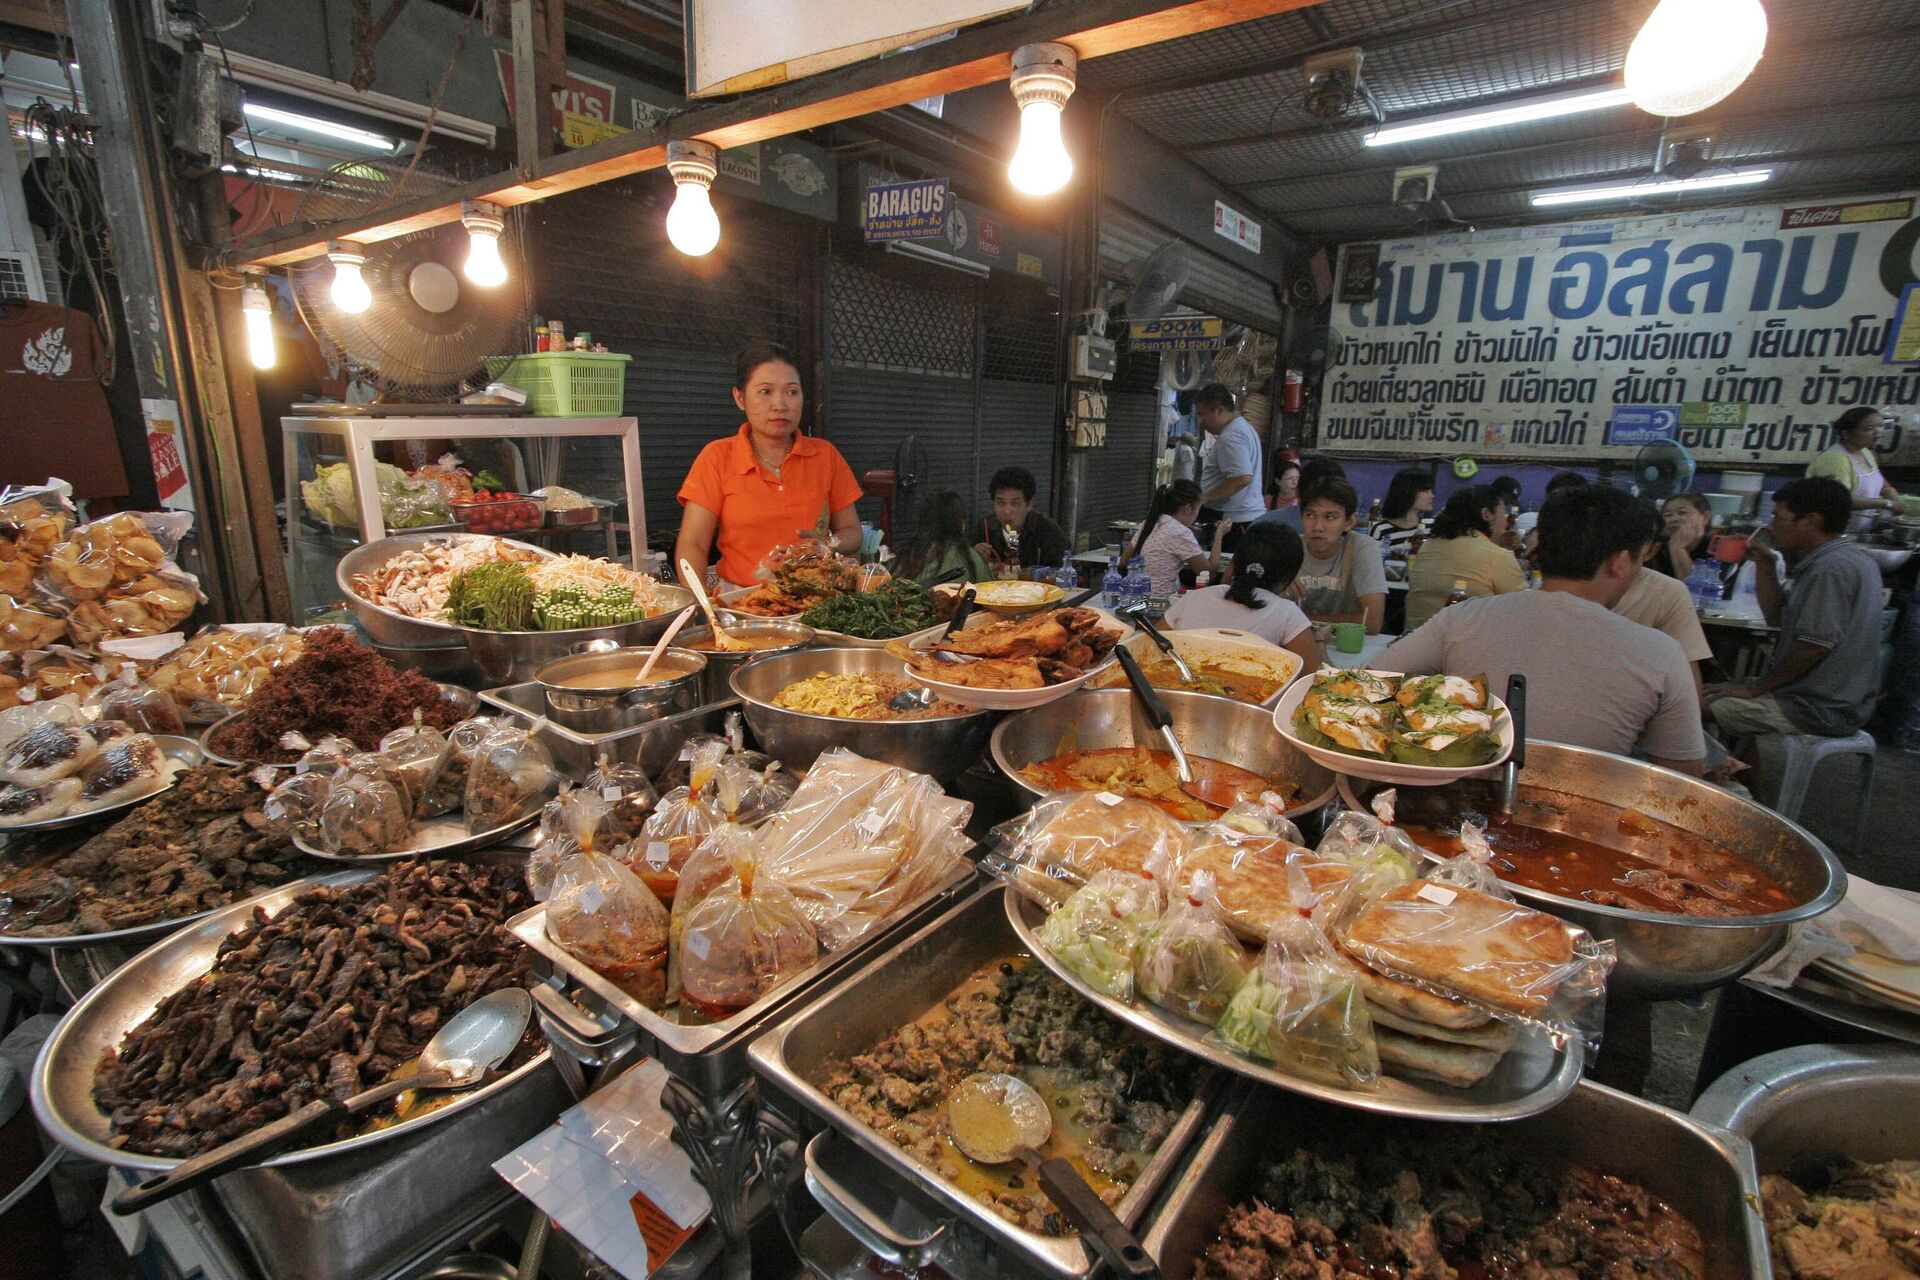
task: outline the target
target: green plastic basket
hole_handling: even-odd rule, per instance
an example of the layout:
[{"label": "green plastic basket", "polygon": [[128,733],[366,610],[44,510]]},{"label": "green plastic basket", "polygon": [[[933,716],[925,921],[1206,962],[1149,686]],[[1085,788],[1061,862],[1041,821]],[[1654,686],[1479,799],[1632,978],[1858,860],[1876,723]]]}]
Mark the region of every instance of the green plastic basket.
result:
[{"label": "green plastic basket", "polygon": [[617,417],[623,414],[625,365],[632,357],[623,353],[572,352],[568,351],[490,357],[485,364],[490,380],[505,382],[527,392],[530,414],[541,417]]}]

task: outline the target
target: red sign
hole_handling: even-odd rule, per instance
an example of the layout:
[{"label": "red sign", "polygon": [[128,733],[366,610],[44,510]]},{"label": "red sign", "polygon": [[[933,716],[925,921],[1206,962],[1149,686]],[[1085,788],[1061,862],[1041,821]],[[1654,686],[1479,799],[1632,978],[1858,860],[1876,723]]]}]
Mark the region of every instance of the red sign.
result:
[{"label": "red sign", "polygon": [[977,221],[977,242],[979,252],[985,257],[998,258],[1002,255],[1002,226],[997,220],[981,215]]},{"label": "red sign", "polygon": [[187,486],[188,478],[175,433],[175,423],[166,423],[165,428],[149,431],[148,440],[157,493],[163,505],[180,496]]},{"label": "red sign", "polygon": [[[564,115],[570,113],[607,123],[613,123],[616,88],[613,84],[584,77],[569,70],[563,86],[552,90],[552,126],[557,132],[565,129]],[[497,69],[509,117],[515,113],[514,58],[510,51],[496,47],[494,51]]]}]

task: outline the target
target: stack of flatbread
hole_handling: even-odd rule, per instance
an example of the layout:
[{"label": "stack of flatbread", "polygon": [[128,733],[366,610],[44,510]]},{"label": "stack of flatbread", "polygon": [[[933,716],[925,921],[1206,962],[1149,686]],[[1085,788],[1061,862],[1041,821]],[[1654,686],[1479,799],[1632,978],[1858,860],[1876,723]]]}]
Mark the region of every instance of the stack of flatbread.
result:
[{"label": "stack of flatbread", "polygon": [[1302,916],[1344,887],[1353,874],[1350,863],[1322,858],[1309,849],[1280,838],[1236,837],[1208,830],[1179,862],[1180,889],[1191,885],[1195,874],[1204,870],[1212,876],[1219,903],[1234,934],[1255,947],[1264,944],[1275,921],[1281,915]]},{"label": "stack of flatbread", "polygon": [[1515,1041],[1514,1028],[1489,1016],[1495,1012],[1525,1019],[1540,1019],[1576,964],[1572,933],[1564,923],[1538,911],[1470,889],[1418,879],[1396,887],[1364,908],[1346,925],[1339,942],[1359,966],[1383,1065],[1396,1074],[1419,1074],[1464,1087],[1486,1076]]}]

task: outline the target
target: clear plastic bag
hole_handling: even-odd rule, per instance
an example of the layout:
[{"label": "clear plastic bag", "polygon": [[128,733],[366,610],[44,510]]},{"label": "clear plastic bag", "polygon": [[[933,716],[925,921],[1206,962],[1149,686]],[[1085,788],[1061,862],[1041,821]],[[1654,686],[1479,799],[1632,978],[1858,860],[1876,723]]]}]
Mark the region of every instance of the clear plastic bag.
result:
[{"label": "clear plastic bag", "polygon": [[1167,889],[1157,877],[1108,868],[1097,873],[1045,919],[1037,937],[1048,953],[1097,991],[1120,1000],[1130,998],[1134,988],[1133,963],[1142,935],[1162,914]]},{"label": "clear plastic bag", "polygon": [[449,749],[439,775],[430,791],[429,804],[442,807],[441,812],[449,812],[464,805],[468,777],[475,753],[490,739],[496,735],[514,732],[514,727],[504,719],[492,717],[473,717],[455,724],[446,733]]},{"label": "clear plastic bag", "polygon": [[972,843],[964,835],[972,804],[946,796],[932,778],[835,748],[821,754],[786,806],[758,830],[762,870],[794,895],[814,925],[824,952],[837,952],[943,882],[961,866]]},{"label": "clear plastic bag", "polygon": [[95,691],[91,700],[101,719],[126,723],[142,733],[176,735],[185,734],[185,725],[180,710],[169,695],[138,680],[133,664],[123,665],[119,678],[112,684]]},{"label": "clear plastic bag", "polygon": [[608,839],[607,848],[626,843],[640,836],[647,820],[658,800],[658,795],[643,769],[636,763],[613,762],[603,753],[587,776],[584,786],[608,804],[608,813],[603,826]]},{"label": "clear plastic bag", "polygon": [[714,805],[697,798],[687,788],[679,788],[664,796],[644,824],[641,835],[627,847],[628,866],[665,902],[676,903],[682,869],[706,837],[724,822]]},{"label": "clear plastic bag", "polygon": [[379,754],[390,762],[403,779],[412,802],[414,816],[419,819],[432,818],[448,812],[454,807],[445,791],[436,787],[451,750],[446,735],[436,728],[425,725],[423,712],[416,708],[413,724],[392,730],[382,737],[379,744]]},{"label": "clear plastic bag", "polygon": [[797,900],[774,880],[759,874],[751,855],[736,861],[732,875],[705,895],[685,913],[675,934],[679,955],[680,1000],[704,1017],[719,1021],[748,1006],[788,978],[813,964],[819,956],[819,943]]},{"label": "clear plastic bag", "polygon": [[1187,894],[1202,873],[1210,878],[1226,921],[1236,934],[1251,945],[1263,945],[1277,920],[1299,917],[1345,886],[1353,871],[1347,863],[1321,857],[1263,824],[1229,821],[1225,818],[1196,830],[1191,848],[1182,858],[1171,890],[1177,895]]},{"label": "clear plastic bag", "polygon": [[555,785],[558,775],[549,750],[534,735],[515,730],[503,730],[488,734],[472,756],[467,772],[464,801],[467,830],[476,834],[514,822],[536,811]]},{"label": "clear plastic bag", "polygon": [[69,632],[76,642],[89,645],[116,638],[162,635],[188,619],[201,601],[197,579],[170,566],[161,572],[147,574],[126,583],[116,583],[104,597],[81,600],[73,604],[68,620]]},{"label": "clear plastic bag", "polygon": [[1135,956],[1135,984],[1139,994],[1162,1007],[1210,1026],[1217,1023],[1251,968],[1248,955],[1226,924],[1209,875],[1199,874],[1186,895],[1175,898],[1158,920],[1143,931]]},{"label": "clear plastic bag", "polygon": [[319,846],[321,839],[321,813],[332,790],[332,778],[328,774],[308,772],[292,774],[274,786],[263,802],[263,813],[274,831],[288,838],[297,837],[306,844]]},{"label": "clear plastic bag", "polygon": [[582,853],[564,860],[555,874],[548,903],[546,931],[555,942],[642,1005],[654,1009],[664,1008],[669,919],[665,908],[637,877],[611,856]]},{"label": "clear plastic bag", "polygon": [[340,737],[326,737],[302,747],[295,747],[302,750],[302,754],[293,767],[297,773],[318,773],[329,777],[340,771],[348,759],[359,753],[359,748],[351,739]]},{"label": "clear plastic bag", "polygon": [[68,610],[53,602],[28,595],[0,595],[0,647],[11,653],[23,653],[46,648],[66,638],[69,634]]},{"label": "clear plastic bag", "polygon": [[1047,795],[1021,816],[994,828],[992,836],[1000,867],[1016,887],[1042,903],[1058,903],[1102,869],[1117,869],[1139,874],[1162,862],[1175,871],[1192,841],[1187,829],[1155,806],[1143,800],[1101,792],[1067,791]]},{"label": "clear plastic bag", "polygon": [[1277,918],[1257,965],[1234,994],[1214,1032],[1213,1039],[1243,1056],[1269,1062],[1290,1073],[1336,1085],[1369,1088],[1378,1083],[1381,1067],[1372,1023],[1356,973],[1314,925],[1297,916]]},{"label": "clear plastic bag", "polygon": [[539,826],[539,840],[528,861],[525,879],[536,901],[544,901],[549,897],[558,868],[568,859],[581,853],[606,853],[618,856],[616,842],[606,840],[605,828],[611,807],[598,793],[588,788],[569,788],[546,803],[542,810]]},{"label": "clear plastic bag", "polygon": [[392,782],[378,774],[343,770],[332,777],[320,814],[319,847],[333,854],[359,856],[388,853],[405,848],[411,837],[410,804]]},{"label": "clear plastic bag", "polygon": [[242,707],[276,670],[299,657],[305,642],[299,631],[277,624],[234,624],[205,627],[167,657],[148,675],[148,683],[169,693],[191,723],[210,723]]},{"label": "clear plastic bag", "polygon": [[752,773],[751,779],[742,792],[738,801],[737,820],[750,828],[760,825],[782,810],[791,801],[799,781],[776,761]]}]

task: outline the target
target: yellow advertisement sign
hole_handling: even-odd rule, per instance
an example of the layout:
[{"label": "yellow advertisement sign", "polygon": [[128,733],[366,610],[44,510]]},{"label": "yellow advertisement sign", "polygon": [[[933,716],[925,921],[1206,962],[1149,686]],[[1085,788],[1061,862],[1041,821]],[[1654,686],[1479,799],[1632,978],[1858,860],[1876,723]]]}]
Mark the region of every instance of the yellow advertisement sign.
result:
[{"label": "yellow advertisement sign", "polygon": [[563,116],[562,140],[565,146],[571,149],[580,148],[624,134],[630,130],[610,122],[574,112],[565,112]]}]

